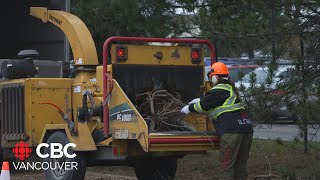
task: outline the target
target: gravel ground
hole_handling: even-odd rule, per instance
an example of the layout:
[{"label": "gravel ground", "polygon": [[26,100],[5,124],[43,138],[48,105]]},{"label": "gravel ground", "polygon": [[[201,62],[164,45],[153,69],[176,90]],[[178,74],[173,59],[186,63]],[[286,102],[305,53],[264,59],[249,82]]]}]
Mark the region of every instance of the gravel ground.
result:
[{"label": "gravel ground", "polygon": [[[132,176],[125,176],[115,175],[98,172],[97,172],[92,168],[88,168],[86,175],[85,180],[137,180],[137,178]],[[20,172],[11,172],[11,180],[45,180],[43,172],[39,171],[24,171]]]},{"label": "gravel ground", "polygon": [[[304,147],[303,143],[294,141],[292,142],[277,140],[261,140],[255,139],[251,148],[250,157],[248,164],[249,174],[249,179],[255,179],[255,177],[262,175],[274,174],[279,176],[279,179],[291,179],[304,180],[309,179],[320,180],[320,143],[314,143],[310,144],[309,153],[304,153]],[[218,151],[210,151],[206,154],[198,154],[188,155],[183,158],[178,160],[178,167],[175,180],[210,180],[215,179],[219,176],[218,159]],[[99,166],[97,167],[88,167],[85,180],[138,180],[135,176],[134,169],[131,167],[118,167],[114,166],[108,167]],[[18,171],[11,171],[11,180],[44,180],[44,173],[40,171]],[[272,170],[269,172],[269,167]]]}]

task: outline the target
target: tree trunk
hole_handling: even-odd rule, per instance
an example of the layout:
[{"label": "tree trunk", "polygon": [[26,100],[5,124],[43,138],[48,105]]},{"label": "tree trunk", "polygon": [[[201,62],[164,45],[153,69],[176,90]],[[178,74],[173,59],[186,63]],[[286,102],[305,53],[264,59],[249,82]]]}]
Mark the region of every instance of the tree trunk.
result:
[{"label": "tree trunk", "polygon": [[[304,144],[304,152],[307,153],[308,151],[308,121],[309,121],[308,117],[303,116],[302,118],[303,126]],[[300,45],[301,57],[300,62],[301,60],[302,80],[305,80],[303,79],[307,78],[305,74],[305,70],[304,53],[304,46],[302,37],[303,35],[304,34],[300,33]],[[306,81],[302,81],[302,99],[303,107],[306,108],[307,98],[307,94],[305,82]]]}]

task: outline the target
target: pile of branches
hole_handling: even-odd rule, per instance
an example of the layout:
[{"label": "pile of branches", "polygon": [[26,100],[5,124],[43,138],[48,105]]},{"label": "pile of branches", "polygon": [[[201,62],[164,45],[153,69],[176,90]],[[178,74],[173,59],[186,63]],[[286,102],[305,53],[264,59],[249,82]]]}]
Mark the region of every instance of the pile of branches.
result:
[{"label": "pile of branches", "polygon": [[185,105],[180,98],[180,94],[176,92],[170,93],[166,90],[163,89],[159,90],[154,90],[143,93],[137,95],[135,100],[136,106],[142,116],[145,120],[148,125],[150,132],[176,131],[190,131],[191,129],[184,123],[183,119],[185,115],[180,112],[181,108]]}]

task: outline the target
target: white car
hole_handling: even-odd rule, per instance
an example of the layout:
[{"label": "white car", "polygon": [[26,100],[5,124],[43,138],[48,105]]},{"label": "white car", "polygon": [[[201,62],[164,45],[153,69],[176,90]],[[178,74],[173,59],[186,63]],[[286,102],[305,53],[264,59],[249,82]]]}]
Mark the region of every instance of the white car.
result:
[{"label": "white car", "polygon": [[[294,66],[292,65],[280,65],[274,72],[273,71],[274,75],[271,82],[267,82],[268,80],[269,72],[269,68],[267,67],[259,67],[257,68],[253,71],[245,75],[242,79],[238,80],[235,84],[236,88],[240,88],[242,84],[246,90],[248,88],[252,85],[255,87],[259,87],[263,84],[265,85],[267,89],[274,90],[279,83],[283,82],[283,80],[287,77],[290,72],[290,70],[294,69]],[[252,83],[251,80],[252,82],[253,77],[255,77],[255,82]]]},{"label": "white car", "polygon": [[[259,67],[258,65],[227,65],[227,66],[229,70],[229,75],[232,81],[235,82],[239,80],[240,78]],[[205,81],[208,81],[207,73],[211,71],[211,66],[205,66]]]},{"label": "white car", "polygon": [[[278,85],[280,85],[285,82],[286,77],[290,76],[290,74],[295,67],[292,65],[280,65],[273,73],[274,75],[270,82],[267,83],[270,72],[268,67],[261,67],[257,68],[253,71],[247,74],[241,79],[234,84],[239,89],[245,91],[240,91],[240,95],[250,101],[254,100],[254,94],[251,94],[250,97],[246,94],[247,90],[251,87],[258,88],[264,85],[265,88],[263,93],[267,93],[267,95],[276,95],[278,99],[282,99],[282,97],[286,92],[282,91],[278,89]],[[276,106],[271,106],[272,118],[274,122],[280,123],[293,123],[296,121],[296,117],[293,113],[289,111],[286,105],[281,103]],[[273,104],[267,100],[264,105]],[[253,82],[251,81],[256,80]]]}]

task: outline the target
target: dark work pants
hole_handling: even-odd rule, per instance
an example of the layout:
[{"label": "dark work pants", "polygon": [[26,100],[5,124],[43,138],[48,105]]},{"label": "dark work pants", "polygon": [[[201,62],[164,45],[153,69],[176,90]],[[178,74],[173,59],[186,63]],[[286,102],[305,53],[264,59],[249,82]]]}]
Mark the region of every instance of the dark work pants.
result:
[{"label": "dark work pants", "polygon": [[224,180],[245,180],[248,178],[247,165],[247,161],[249,157],[249,153],[251,145],[253,139],[253,135],[251,134],[232,134],[226,133],[228,134],[223,134],[220,138],[220,148],[219,161],[221,170],[220,174],[219,179]]}]

